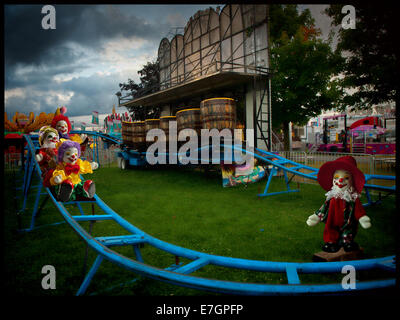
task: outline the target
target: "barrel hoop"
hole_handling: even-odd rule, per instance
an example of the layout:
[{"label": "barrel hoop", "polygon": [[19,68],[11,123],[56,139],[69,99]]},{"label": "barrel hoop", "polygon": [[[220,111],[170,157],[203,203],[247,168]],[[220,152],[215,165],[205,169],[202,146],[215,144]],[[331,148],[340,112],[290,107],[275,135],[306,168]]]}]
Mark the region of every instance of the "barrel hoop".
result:
[{"label": "barrel hoop", "polygon": [[232,98],[226,98],[220,97],[222,98],[212,98],[206,99],[202,101],[201,102],[203,103],[207,101],[214,100],[222,100],[222,99],[234,101],[234,99]]},{"label": "barrel hoop", "polygon": [[181,112],[188,111],[196,110],[200,111],[200,108],[192,108],[188,109],[185,109],[181,110],[176,113],[177,114]]}]

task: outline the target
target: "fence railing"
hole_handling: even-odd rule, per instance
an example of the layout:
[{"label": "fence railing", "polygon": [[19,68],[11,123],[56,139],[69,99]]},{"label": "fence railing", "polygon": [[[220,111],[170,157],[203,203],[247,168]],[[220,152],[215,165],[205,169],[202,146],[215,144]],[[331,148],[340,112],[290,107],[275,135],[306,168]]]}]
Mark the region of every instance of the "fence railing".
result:
[{"label": "fence railing", "polygon": [[12,170],[10,171],[15,170],[21,166],[22,165],[21,160],[21,152],[17,152],[19,153],[4,153],[4,170],[7,171]]},{"label": "fence railing", "polygon": [[[358,168],[366,174],[377,174],[396,175],[395,165],[396,161],[395,155],[391,156],[387,155],[377,155],[352,153],[316,152],[292,151],[277,151],[282,156],[292,161],[312,167],[317,168],[321,167],[325,162],[334,160],[342,156],[350,155],[354,157],[357,162]],[[98,146],[98,161],[101,166],[111,166],[112,164],[117,162],[117,150],[120,146],[107,144],[101,139],[97,139]],[[4,170],[13,170],[21,166],[21,153],[4,153]],[[97,156],[93,157],[93,149],[87,146],[81,157],[89,161],[97,161]],[[318,183],[314,181],[300,176],[293,176],[292,181],[308,183]],[[283,173],[278,173],[278,176],[283,175]]]},{"label": "fence railing", "polygon": [[[353,153],[320,152],[312,152],[308,153],[303,151],[278,151],[281,156],[298,163],[319,169],[325,162],[334,160],[342,156],[351,156],[355,158],[358,168],[365,174],[378,174],[395,175],[395,156],[389,157],[386,155],[377,155]],[[307,183],[317,184],[316,181],[299,176],[292,177],[292,181]],[[278,173],[278,175],[283,177],[283,173]]]},{"label": "fence railing", "polygon": [[117,145],[104,142],[102,139],[98,138],[94,143],[97,143],[98,152],[98,156],[97,158],[96,149],[94,153],[93,150],[90,146],[86,146],[85,150],[82,155],[81,157],[86,160],[91,161],[98,161],[100,166],[111,166],[115,161],[116,163],[117,159],[116,149],[119,148]]}]

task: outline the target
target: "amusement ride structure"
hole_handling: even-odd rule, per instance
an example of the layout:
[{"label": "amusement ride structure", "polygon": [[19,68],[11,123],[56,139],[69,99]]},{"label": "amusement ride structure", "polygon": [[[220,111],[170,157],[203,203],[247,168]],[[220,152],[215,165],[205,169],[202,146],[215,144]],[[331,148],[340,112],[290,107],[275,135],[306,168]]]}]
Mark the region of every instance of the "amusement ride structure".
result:
[{"label": "amusement ride structure", "polygon": [[[288,174],[312,180],[317,180],[318,169],[285,158],[273,151],[271,125],[270,84],[267,5],[226,5],[219,14],[212,8],[196,13],[187,24],[183,35],[176,35],[172,40],[162,39],[159,47],[160,73],[160,90],[144,96],[118,96],[120,107],[160,107],[162,111],[160,119],[147,119],[140,121],[122,120],[121,138],[107,134],[91,131],[75,131],[71,133],[88,135],[94,140],[93,159],[98,158],[98,138],[119,146],[118,161],[122,170],[129,166],[148,166],[147,156],[149,144],[146,135],[152,129],[170,129],[169,122],[176,121],[178,131],[188,129],[190,134],[197,133],[203,128],[228,129],[232,131],[237,128],[236,117],[236,105],[240,102],[243,106],[243,122],[249,131],[239,139],[240,144],[223,142],[221,149],[230,149],[233,162],[239,162],[235,155],[243,156],[250,155],[266,168],[268,177],[264,191],[259,197],[298,191],[290,189]],[[342,269],[350,261],[326,262],[284,262],[252,260],[209,254],[174,245],[151,236],[126,220],[105,203],[97,194],[90,200],[58,201],[51,188],[43,186],[42,173],[35,156],[39,147],[37,134],[29,134],[25,131],[22,135],[20,172],[23,178],[21,183],[22,203],[19,213],[26,213],[28,196],[35,193],[30,226],[20,230],[27,232],[43,226],[36,226],[36,220],[45,202],[50,199],[65,221],[85,242],[98,255],[76,294],[84,295],[103,260],[107,260],[138,275],[181,286],[220,293],[249,295],[347,294],[341,283],[327,284],[302,284],[298,274],[341,273]],[[288,284],[248,283],[196,277],[192,273],[208,265],[264,272],[282,273],[287,276]],[[394,273],[389,279],[357,282],[356,292],[393,287],[395,283],[395,255],[372,259],[352,260],[351,264],[357,270],[384,270]],[[129,235],[95,237],[80,225],[85,221],[113,221],[127,231]],[[141,251],[144,244],[175,256],[176,263],[164,269],[149,264],[143,259]],[[396,187],[376,184],[377,180],[395,181],[395,176],[366,174],[365,190],[368,201],[365,206],[374,204],[370,195],[370,190],[391,193],[396,192]],[[192,156],[202,161],[201,155],[211,154],[210,145],[198,145],[195,153],[164,150],[165,154],[177,158],[177,165],[185,165],[182,160]],[[270,183],[278,170],[284,174],[287,189],[280,192],[269,192]],[[113,250],[114,246],[133,246],[136,259],[132,259]],[[89,202],[101,208],[102,214],[84,212],[82,202]],[[72,215],[68,208],[69,204],[78,206],[80,214]],[[217,164],[224,164],[224,152],[219,152]],[[190,259],[186,264],[180,263],[180,258]],[[216,164],[212,157],[207,159],[209,164]],[[41,203],[42,196],[47,197]]]},{"label": "amusement ride structure", "polygon": [[[30,231],[36,228],[35,224],[36,218],[40,210],[40,199],[43,194],[53,202],[63,218],[86,243],[92,249],[97,253],[97,257],[77,292],[77,296],[85,293],[93,277],[104,259],[140,275],[154,279],[178,285],[202,290],[233,294],[258,295],[284,295],[346,293],[341,283],[333,284],[301,284],[298,273],[312,273],[316,274],[331,273],[340,273],[342,269],[350,261],[332,262],[315,262],[305,263],[262,261],[212,255],[177,246],[163,241],[147,234],[127,221],[113,210],[96,195],[90,201],[102,210],[104,214],[94,214],[86,213],[82,210],[81,201],[62,202],[58,201],[50,189],[43,187],[40,168],[34,156],[38,147],[35,137],[31,135],[24,135],[26,154],[24,154],[24,165],[21,170],[23,174],[23,181],[21,189],[23,196],[22,212],[26,210],[27,198],[31,191],[36,192],[30,227],[22,230]],[[215,265],[224,267],[258,271],[282,273],[286,274],[289,284],[261,284],[226,281],[197,277],[189,274],[207,265]],[[294,163],[273,153],[257,149],[253,152],[234,145],[223,145],[228,148],[237,149],[243,153],[249,153],[256,158],[273,166],[275,170],[279,169],[311,179],[316,179],[317,169]],[[129,232],[130,235],[94,237],[79,224],[83,221],[107,221],[114,221]],[[148,264],[143,260],[140,249],[144,243],[175,256],[177,262],[164,270]],[[350,263],[358,270],[384,269],[395,273],[395,255],[372,259],[354,260]],[[370,290],[391,287],[395,285],[395,277],[389,279],[358,282],[356,291]],[[112,246],[127,246],[133,246],[136,259],[131,259],[112,250]],[[366,189],[377,189],[391,192],[395,191],[395,187],[384,187],[377,185],[365,184]],[[366,175],[366,180],[377,179],[395,180],[394,176]],[[68,211],[67,205],[76,204],[80,210],[80,215],[73,215]],[[184,264],[179,262],[179,257],[190,259],[190,263]],[[38,178],[39,184],[35,186],[31,185],[35,174]],[[308,173],[301,172],[302,169],[312,172]],[[273,195],[266,192],[262,195]],[[93,136],[99,134],[92,131]]]}]

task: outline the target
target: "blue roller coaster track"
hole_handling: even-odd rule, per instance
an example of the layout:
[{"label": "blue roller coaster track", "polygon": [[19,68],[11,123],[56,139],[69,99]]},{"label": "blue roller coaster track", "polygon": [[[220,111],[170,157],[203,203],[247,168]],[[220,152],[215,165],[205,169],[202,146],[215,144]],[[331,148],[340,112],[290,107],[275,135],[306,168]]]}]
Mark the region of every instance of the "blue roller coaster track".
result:
[{"label": "blue roller coaster track", "polygon": [[[30,227],[22,231],[30,231],[41,226],[34,226],[39,207],[39,199],[43,194],[49,197],[63,218],[66,223],[96,252],[97,256],[76,294],[81,295],[85,294],[90,283],[104,259],[142,276],[177,285],[201,290],[228,294],[245,295],[293,295],[316,294],[345,294],[349,292],[340,283],[326,284],[301,284],[299,274],[310,274],[341,273],[343,266],[350,264],[357,270],[370,270],[375,269],[393,272],[393,277],[389,279],[357,282],[356,288],[349,291],[356,292],[393,287],[396,282],[394,275],[395,269],[395,255],[380,258],[338,262],[310,262],[306,263],[263,261],[221,256],[200,252],[174,245],[153,237],[131,224],[114,211],[95,194],[93,201],[102,210],[103,214],[91,214],[85,213],[80,205],[81,201],[63,202],[57,201],[50,189],[42,185],[40,168],[34,156],[38,147],[30,135],[23,135],[27,143],[24,165],[22,171],[24,171],[22,189],[23,197],[22,212],[26,210],[26,201],[30,190],[37,188],[35,203],[33,209]],[[191,275],[195,271],[208,265],[264,272],[282,273],[286,275],[288,284],[267,284],[238,282],[204,278]],[[257,149],[254,153],[255,157],[284,171],[315,180],[318,169],[301,165],[274,154]],[[185,264],[180,263],[174,264],[167,268],[163,269],[145,263],[142,257],[140,249],[144,243],[172,255],[192,260]],[[113,221],[129,232],[129,235],[94,237],[79,224],[83,221],[99,221],[106,220]],[[129,258],[113,250],[113,246],[133,246],[136,259]],[[80,209],[80,215],[71,215],[65,205],[76,203]],[[34,173],[39,177],[39,185],[31,186]],[[300,168],[311,170],[308,174],[298,172]],[[382,178],[378,176],[367,176],[367,180]],[[238,147],[240,152],[249,152]],[[86,134],[97,135],[93,131]],[[294,166],[286,167],[287,163]],[[376,185],[370,185],[371,190]],[[383,179],[389,179],[385,175]]]}]

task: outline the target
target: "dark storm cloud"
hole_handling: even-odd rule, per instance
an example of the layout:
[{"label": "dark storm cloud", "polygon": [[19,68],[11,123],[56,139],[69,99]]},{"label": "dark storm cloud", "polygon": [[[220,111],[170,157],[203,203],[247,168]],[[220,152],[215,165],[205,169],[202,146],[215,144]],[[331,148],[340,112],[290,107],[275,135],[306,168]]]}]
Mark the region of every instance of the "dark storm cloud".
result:
[{"label": "dark storm cloud", "polygon": [[70,5],[55,5],[56,13],[56,30],[42,29],[41,22],[44,16],[41,12],[42,5],[21,6],[17,5],[7,5],[5,9],[5,26],[4,30],[5,44],[5,62],[9,67],[15,64],[53,64],[64,63],[74,57],[74,52],[64,46],[65,43],[75,43],[92,48],[97,47],[102,41],[119,36],[125,37],[136,36],[149,39],[159,40],[164,28],[160,25],[151,25],[142,18],[137,17],[132,9],[128,10],[125,6]]},{"label": "dark storm cloud", "polygon": [[[41,86],[47,86],[53,77],[60,74],[66,74],[81,70],[89,66],[78,59],[82,58],[82,54],[79,54],[71,49],[62,45],[51,50],[46,61],[53,61],[53,63],[43,63],[38,65],[32,64],[35,68],[21,75],[18,71],[23,63],[12,64],[6,63],[5,66],[5,89],[10,89],[35,84],[38,88]],[[63,60],[56,63],[56,56],[63,57]],[[25,66],[32,65],[26,63]]]},{"label": "dark storm cloud", "polygon": [[66,104],[58,94],[66,96],[71,93],[74,93],[68,102],[68,116],[74,116],[91,113],[91,111],[96,110],[104,114],[109,111],[113,103],[116,103],[116,97],[114,94],[116,90],[115,75],[101,76],[97,75],[93,75],[88,77],[78,77],[62,83],[44,81],[40,82],[40,77],[34,85],[23,88],[24,96],[12,96],[7,99],[7,112],[10,118],[16,111],[28,114],[32,110],[36,115],[42,112],[50,113],[55,111],[58,107]]},{"label": "dark storm cloud", "polygon": [[135,79],[139,65],[155,57],[161,39],[174,27],[181,27],[196,11],[205,7],[196,5],[183,6],[171,5],[55,5],[56,13],[56,30],[43,30],[41,23],[44,16],[41,12],[43,5],[6,5],[4,13],[5,94],[5,110],[10,118],[17,111],[27,114],[44,112],[48,113],[63,105],[67,106],[69,116],[90,114],[93,109],[106,114],[117,101],[115,94],[119,89],[118,84],[124,82],[129,78]]}]

